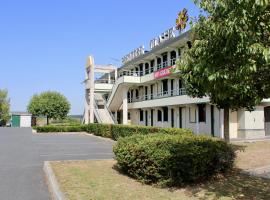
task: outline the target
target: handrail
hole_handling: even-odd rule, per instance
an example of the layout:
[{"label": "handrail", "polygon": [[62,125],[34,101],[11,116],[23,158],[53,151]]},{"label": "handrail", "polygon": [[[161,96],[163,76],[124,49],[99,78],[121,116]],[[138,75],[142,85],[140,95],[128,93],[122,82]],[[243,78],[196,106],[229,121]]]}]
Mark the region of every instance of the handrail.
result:
[{"label": "handrail", "polygon": [[151,94],[140,96],[133,98],[129,98],[128,101],[129,103],[145,101],[150,100],[159,99],[167,97],[179,96],[186,95],[186,90],[185,88],[181,88],[179,89],[171,90],[157,93],[155,94]]},{"label": "handrail", "polygon": [[94,81],[96,82],[94,83],[101,83],[110,84],[114,84],[115,81],[114,80],[102,79],[98,79]]},{"label": "handrail", "polygon": [[102,121],[100,116],[98,112],[98,107],[95,97],[94,100],[94,107],[95,107],[94,111],[98,122],[101,123]]},{"label": "handrail", "polygon": [[137,71],[131,70],[125,70],[121,71],[118,75],[118,78],[124,76],[143,76],[148,74],[151,73],[155,72],[166,67],[173,66],[176,64],[177,59],[175,58],[171,59],[169,61],[165,61],[152,67],[148,67],[148,69],[143,70],[145,71],[141,71],[135,70]]},{"label": "handrail", "polygon": [[111,111],[111,109],[110,111],[108,107],[107,106],[106,101],[104,105],[105,108],[108,112],[112,119],[115,124],[117,123],[117,121]]}]

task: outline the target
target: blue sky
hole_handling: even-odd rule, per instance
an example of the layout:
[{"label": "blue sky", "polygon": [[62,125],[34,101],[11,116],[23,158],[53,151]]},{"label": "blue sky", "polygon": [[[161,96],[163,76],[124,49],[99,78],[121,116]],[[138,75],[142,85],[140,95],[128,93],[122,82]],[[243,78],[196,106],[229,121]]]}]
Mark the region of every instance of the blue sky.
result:
[{"label": "blue sky", "polygon": [[38,93],[48,90],[60,92],[66,96],[72,105],[71,114],[82,114],[84,103],[84,87],[81,83],[84,78],[84,72],[86,59],[89,54],[94,55],[97,64],[105,64],[109,63],[121,65],[113,59],[120,59],[134,49],[142,45],[149,49],[149,41],[175,24],[175,20],[178,12],[184,8],[187,8],[190,16],[197,16],[199,9],[193,4],[192,0],[173,0],[167,1],[147,0],[138,0],[134,1],[120,0],[107,1],[75,0],[71,1],[57,0],[35,1],[37,0],[12,0],[6,1],[2,0],[0,4],[0,88],[8,89],[11,100],[11,107],[12,111],[25,111],[28,103],[32,95]]}]

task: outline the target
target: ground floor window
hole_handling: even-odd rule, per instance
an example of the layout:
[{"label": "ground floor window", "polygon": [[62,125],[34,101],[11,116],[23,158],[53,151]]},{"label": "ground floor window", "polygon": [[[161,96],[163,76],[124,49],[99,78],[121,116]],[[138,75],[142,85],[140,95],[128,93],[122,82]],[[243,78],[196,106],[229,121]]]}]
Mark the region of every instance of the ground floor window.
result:
[{"label": "ground floor window", "polygon": [[144,121],[144,114],[143,110],[140,110],[140,121]]},{"label": "ground floor window", "polygon": [[160,110],[158,110],[157,114],[158,122],[161,122],[162,120],[162,111]]},{"label": "ground floor window", "polygon": [[199,122],[206,122],[206,105],[204,104],[200,104],[198,105],[199,113]]},{"label": "ground floor window", "polygon": [[168,107],[163,107],[163,118],[165,122],[168,122]]},{"label": "ground floor window", "polygon": [[196,108],[194,107],[189,107],[189,122],[192,123],[196,123]]}]

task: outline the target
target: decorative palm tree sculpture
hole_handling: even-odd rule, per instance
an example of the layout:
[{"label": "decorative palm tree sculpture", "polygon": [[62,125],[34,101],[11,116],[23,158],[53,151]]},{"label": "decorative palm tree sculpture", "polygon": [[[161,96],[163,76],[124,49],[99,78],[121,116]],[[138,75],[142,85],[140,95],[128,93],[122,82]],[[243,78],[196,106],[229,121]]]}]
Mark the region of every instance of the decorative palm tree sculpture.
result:
[{"label": "decorative palm tree sculpture", "polygon": [[176,29],[180,31],[182,31],[186,28],[188,20],[189,20],[189,17],[187,11],[188,13],[187,9],[183,9],[180,13],[179,11],[178,18],[176,20]]}]

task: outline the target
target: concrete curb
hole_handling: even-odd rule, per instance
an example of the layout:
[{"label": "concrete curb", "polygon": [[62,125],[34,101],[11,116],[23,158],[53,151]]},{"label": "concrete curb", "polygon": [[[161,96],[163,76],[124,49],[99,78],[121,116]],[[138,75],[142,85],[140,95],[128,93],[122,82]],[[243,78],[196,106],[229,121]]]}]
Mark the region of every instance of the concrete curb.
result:
[{"label": "concrete curb", "polygon": [[60,189],[58,182],[53,171],[51,167],[51,165],[49,161],[45,161],[44,164],[43,169],[45,173],[45,177],[46,177],[49,190],[51,194],[53,200],[66,200],[66,198]]}]

